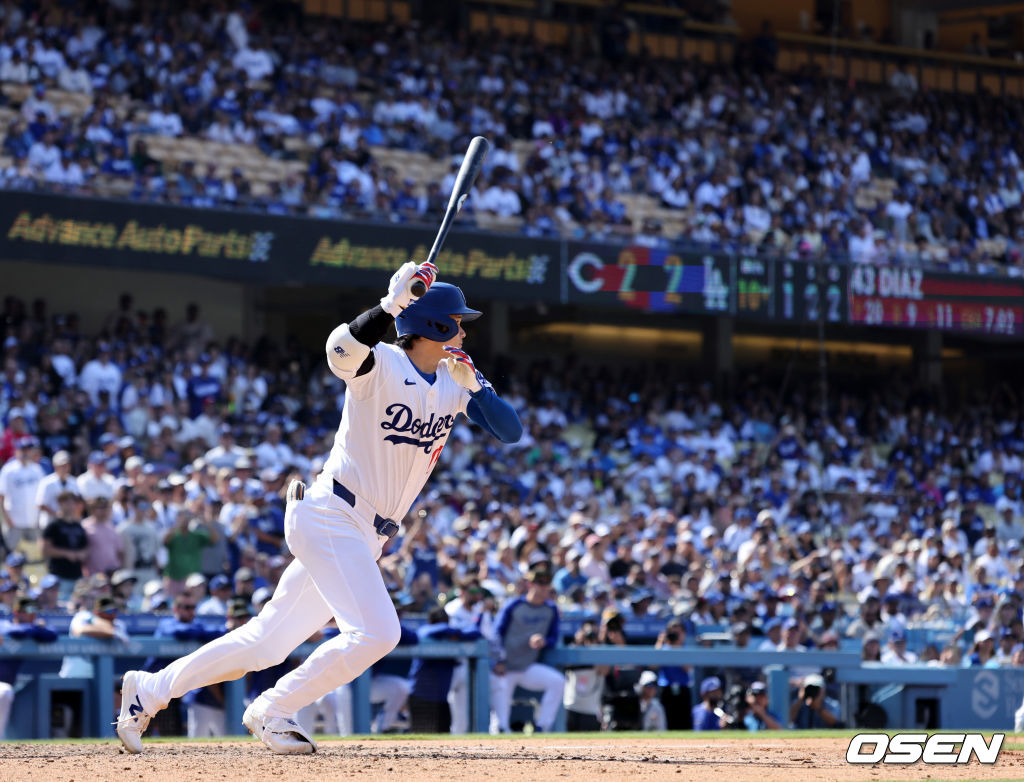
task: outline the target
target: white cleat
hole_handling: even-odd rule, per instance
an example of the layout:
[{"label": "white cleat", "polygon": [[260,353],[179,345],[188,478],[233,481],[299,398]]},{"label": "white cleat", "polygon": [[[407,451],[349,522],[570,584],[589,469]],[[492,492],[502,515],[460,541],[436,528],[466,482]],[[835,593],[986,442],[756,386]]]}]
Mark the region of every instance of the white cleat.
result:
[{"label": "white cleat", "polygon": [[148,727],[152,715],[146,713],[139,698],[138,693],[137,678],[140,672],[130,671],[124,674],[122,686],[122,704],[118,720],[115,724],[117,734],[126,751],[132,754],[138,754],[142,752],[142,735]]},{"label": "white cleat", "polygon": [[252,735],[258,738],[274,752],[280,754],[310,754],[316,752],[317,746],[315,742],[295,720],[286,718],[276,717],[267,718],[257,713],[254,707],[255,701],[248,706],[243,715],[243,723]]}]

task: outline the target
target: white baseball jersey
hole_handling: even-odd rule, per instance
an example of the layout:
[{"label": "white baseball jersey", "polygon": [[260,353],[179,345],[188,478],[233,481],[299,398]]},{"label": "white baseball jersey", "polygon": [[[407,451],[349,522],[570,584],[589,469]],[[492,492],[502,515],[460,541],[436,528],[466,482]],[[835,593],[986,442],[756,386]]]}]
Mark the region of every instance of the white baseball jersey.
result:
[{"label": "white baseball jersey", "polygon": [[37,525],[38,509],[36,503],[36,494],[40,483],[46,475],[38,463],[32,462],[23,465],[18,459],[11,459],[0,470],[0,493],[4,498],[4,509],[14,526],[23,529],[34,529]]},{"label": "white baseball jersey", "polygon": [[470,393],[449,376],[445,363],[439,364],[434,383],[430,384],[421,376],[404,350],[392,344],[380,343],[373,348],[374,366],[368,373],[358,377],[348,376],[331,366],[332,372],[347,382],[345,405],[335,441],[321,477],[331,476],[356,495],[370,503],[379,515],[399,521],[403,518],[421,490],[440,454],[458,414],[466,412]]}]

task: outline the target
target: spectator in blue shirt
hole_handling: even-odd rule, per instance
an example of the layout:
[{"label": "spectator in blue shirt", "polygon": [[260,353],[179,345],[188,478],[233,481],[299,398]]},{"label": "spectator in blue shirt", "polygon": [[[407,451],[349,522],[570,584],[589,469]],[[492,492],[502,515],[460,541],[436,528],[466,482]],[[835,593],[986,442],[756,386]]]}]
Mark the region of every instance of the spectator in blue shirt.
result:
[{"label": "spectator in blue shirt", "polygon": [[565,565],[556,572],[553,581],[554,588],[557,594],[562,595],[568,594],[577,586],[586,586],[588,578],[580,572],[579,562],[581,557],[579,550],[569,549],[565,556]]},{"label": "spectator in blue shirt", "polygon": [[704,678],[700,686],[701,703],[693,707],[692,711],[693,729],[698,731],[705,730],[720,730],[724,725],[724,718],[715,713],[721,710],[719,706],[723,694],[721,680],[715,676]]}]

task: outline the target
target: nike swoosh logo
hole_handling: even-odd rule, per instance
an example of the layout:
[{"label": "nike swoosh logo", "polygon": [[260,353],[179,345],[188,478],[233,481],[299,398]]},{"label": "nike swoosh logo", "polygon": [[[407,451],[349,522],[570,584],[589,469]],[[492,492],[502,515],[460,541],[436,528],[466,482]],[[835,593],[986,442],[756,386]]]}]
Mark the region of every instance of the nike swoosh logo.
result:
[{"label": "nike swoosh logo", "polygon": [[410,379],[405,379],[404,384],[407,385],[415,385],[415,381],[409,380]]}]

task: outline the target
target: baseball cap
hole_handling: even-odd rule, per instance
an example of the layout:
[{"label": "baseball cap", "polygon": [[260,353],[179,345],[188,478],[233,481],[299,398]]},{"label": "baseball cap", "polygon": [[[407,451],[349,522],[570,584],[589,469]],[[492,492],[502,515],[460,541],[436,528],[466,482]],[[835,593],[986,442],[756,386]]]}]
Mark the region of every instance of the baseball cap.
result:
[{"label": "baseball cap", "polygon": [[119,569],[112,574],[110,581],[111,586],[115,587],[129,581],[137,581],[137,579],[130,569]]},{"label": "baseball cap", "polygon": [[778,617],[773,617],[765,622],[763,628],[765,632],[767,632],[773,629],[782,627],[782,619]]},{"label": "baseball cap", "polygon": [[60,450],[55,453],[52,458],[52,465],[57,466],[70,463],[70,454],[65,450]]},{"label": "baseball cap", "polygon": [[47,574],[39,581],[39,588],[42,590],[50,589],[59,585],[59,580],[57,576],[52,574]]},{"label": "baseball cap", "polygon": [[253,571],[247,567],[242,567],[237,570],[235,574],[235,581],[254,581],[254,576]]},{"label": "baseball cap", "polygon": [[113,444],[117,442],[117,437],[112,433],[108,433],[101,435],[98,441],[100,446],[104,446],[108,444]]},{"label": "baseball cap", "polygon": [[7,581],[0,582],[0,593],[5,593],[16,590],[18,586],[15,582],[7,580]]},{"label": "baseball cap", "polygon": [[721,680],[715,676],[704,678],[700,685],[700,694],[702,696],[717,689],[720,690],[722,686]]},{"label": "baseball cap", "polygon": [[102,452],[98,451],[94,451],[89,454],[88,461],[89,464],[100,464],[106,462],[106,456]]},{"label": "baseball cap", "polygon": [[20,551],[15,551],[8,554],[5,559],[5,565],[8,567],[19,567],[24,565],[27,560],[26,556]]},{"label": "baseball cap", "polygon": [[263,586],[253,592],[251,601],[254,606],[261,605],[273,597],[273,588],[269,586]]},{"label": "baseball cap", "polygon": [[232,618],[247,617],[253,616],[249,603],[243,598],[236,598],[229,601],[227,612],[227,616]]},{"label": "baseball cap", "polygon": [[230,578],[223,574],[217,574],[210,579],[209,584],[209,588],[211,591],[231,586]]},{"label": "baseball cap", "polygon": [[206,577],[200,573],[192,573],[185,579],[185,589],[191,589],[200,586],[205,585],[207,581]]},{"label": "baseball cap", "polygon": [[745,633],[749,633],[751,629],[749,623],[743,622],[737,622],[732,624],[731,628],[731,632],[733,636],[739,635]]},{"label": "baseball cap", "polygon": [[892,629],[889,634],[889,641],[893,643],[903,642],[907,640],[905,630],[898,627]]},{"label": "baseball cap", "polygon": [[747,694],[762,694],[767,692],[767,688],[765,683],[760,681],[754,681],[749,685],[747,690]]},{"label": "baseball cap", "polygon": [[825,686],[825,681],[822,675],[818,674],[810,674],[804,677],[803,684],[805,686],[816,686],[823,689]]},{"label": "baseball cap", "polygon": [[638,691],[647,686],[657,686],[658,680],[658,675],[652,671],[644,671],[641,675],[637,684],[637,689]]},{"label": "baseball cap", "polygon": [[94,613],[101,613],[116,612],[118,609],[118,603],[110,596],[102,596],[97,598],[94,604]]},{"label": "baseball cap", "polygon": [[35,436],[23,436],[15,442],[15,448],[22,449],[37,447],[40,445],[40,441]]}]

